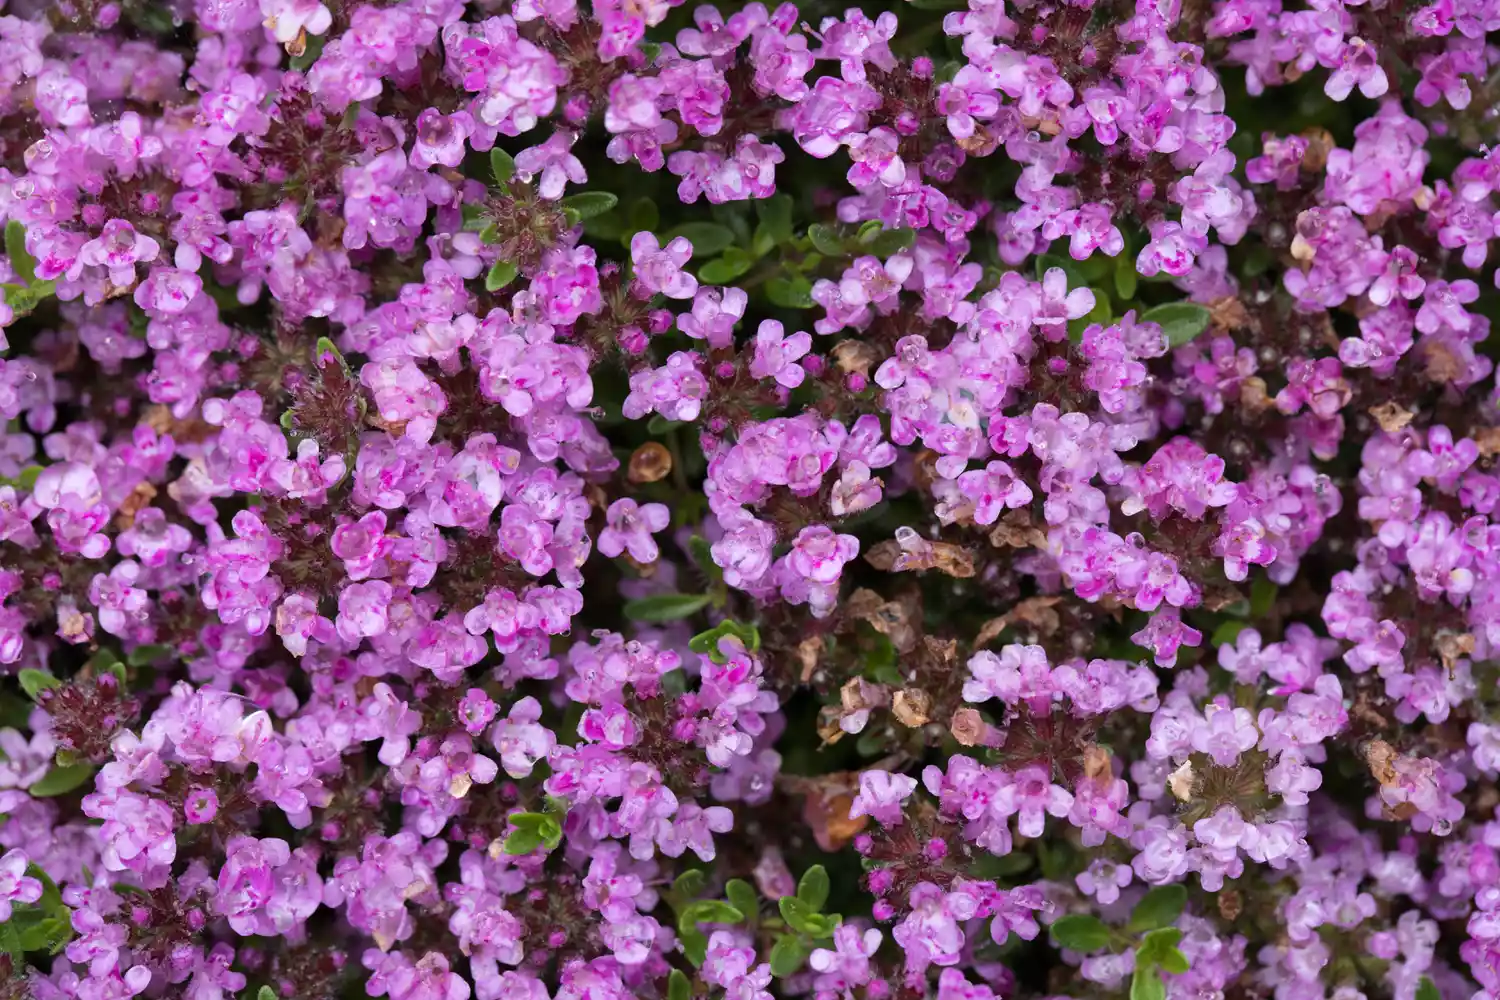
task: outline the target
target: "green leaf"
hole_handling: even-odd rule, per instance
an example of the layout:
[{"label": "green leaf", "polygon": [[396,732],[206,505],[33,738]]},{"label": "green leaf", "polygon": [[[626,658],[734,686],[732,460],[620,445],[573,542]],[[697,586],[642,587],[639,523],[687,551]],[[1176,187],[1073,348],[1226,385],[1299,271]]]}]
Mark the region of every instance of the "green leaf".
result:
[{"label": "green leaf", "polygon": [[1209,324],[1211,317],[1210,311],[1205,307],[1195,303],[1181,301],[1159,305],[1147,310],[1138,318],[1142,321],[1154,322],[1160,325],[1171,347],[1177,347],[1189,342],[1205,330]]},{"label": "green leaf", "polygon": [[837,257],[845,255],[844,240],[834,228],[821,224],[812,224],[807,231],[807,236],[817,250],[826,256]]},{"label": "green leaf", "polygon": [[508,152],[497,146],[490,151],[490,163],[492,176],[499,186],[505,187],[514,175],[516,167],[514,159]]},{"label": "green leaf", "polygon": [[135,648],[127,654],[127,663],[131,666],[139,667],[149,665],[155,662],[172,656],[172,650],[169,646],[157,644],[147,644]]},{"label": "green leaf", "polygon": [[672,884],[672,893],[684,901],[689,900],[701,890],[705,882],[705,873],[700,869],[689,869],[681,874]]},{"label": "green leaf", "polygon": [[511,855],[526,855],[531,853],[544,842],[540,834],[533,830],[515,829],[506,838],[503,845],[504,853]]},{"label": "green leaf", "polygon": [[1186,888],[1179,883],[1153,887],[1134,908],[1128,924],[1128,930],[1133,934],[1167,927],[1177,919],[1185,907],[1187,895]]},{"label": "green leaf", "polygon": [[668,982],[667,1000],[691,1000],[692,993],[690,980],[681,970],[673,968],[669,973]]},{"label": "green leaf", "polygon": [[25,243],[25,226],[16,219],[7,220],[4,233],[5,246],[12,270],[28,285],[35,281],[35,273],[36,259],[27,251]]},{"label": "green leaf", "polygon": [[813,865],[804,873],[797,886],[796,898],[814,913],[821,911],[827,900],[830,889],[830,880],[825,868],[821,865]]},{"label": "green leaf", "polygon": [[1160,927],[1145,934],[1136,954],[1137,963],[1160,963],[1176,948],[1183,936],[1182,931],[1174,927]]},{"label": "green leaf", "polygon": [[324,358],[337,363],[345,373],[349,373],[349,366],[334,342],[329,337],[321,337],[316,340],[314,356],[315,362],[320,368],[324,366]]},{"label": "green leaf", "polygon": [[678,936],[684,954],[695,967],[701,967],[705,961],[708,942],[708,937],[694,927],[686,932],[679,932]]},{"label": "green leaf", "polygon": [[618,202],[618,197],[611,193],[600,191],[586,191],[562,199],[560,205],[573,223],[600,215],[613,209]]},{"label": "green leaf", "polygon": [[689,641],[690,650],[708,656],[716,663],[726,662],[723,654],[719,652],[719,643],[723,638],[732,637],[740,640],[747,650],[754,652],[760,648],[760,639],[758,631],[754,625],[745,625],[733,620],[725,620],[711,629],[694,635]]},{"label": "green leaf", "polygon": [[1173,947],[1160,957],[1159,964],[1164,971],[1178,975],[1185,973],[1190,970],[1190,962],[1180,949]]},{"label": "green leaf", "polygon": [[1068,280],[1068,285],[1070,289],[1083,286],[1087,284],[1080,274],[1076,263],[1070,259],[1056,254],[1047,253],[1038,255],[1035,262],[1036,279],[1042,281],[1049,270],[1058,269],[1063,271]]},{"label": "green leaf", "polygon": [[640,232],[653,232],[658,228],[660,221],[659,209],[651,198],[643,196],[632,201],[626,214],[628,221],[628,229],[631,233]]},{"label": "green leaf", "polygon": [[679,928],[690,928],[700,923],[738,924],[744,921],[745,917],[744,913],[726,901],[720,900],[697,900],[685,907],[679,916]]},{"label": "green leaf", "polygon": [[22,468],[15,481],[18,489],[33,490],[35,484],[44,468],[39,465],[32,464]]},{"label": "green leaf", "polygon": [[660,236],[663,245],[678,237],[685,237],[692,244],[694,257],[700,259],[713,258],[734,243],[734,233],[725,226],[709,222],[687,222],[674,227]]},{"label": "green leaf", "polygon": [[739,247],[730,246],[724,251],[723,255],[707,262],[699,270],[698,278],[702,283],[713,285],[725,285],[744,274],[753,266],[755,258]]},{"label": "green leaf", "polygon": [[270,986],[261,986],[257,994],[257,1000],[277,1000],[277,994]]},{"label": "green leaf", "polygon": [[493,293],[502,289],[511,283],[516,277],[518,272],[516,265],[511,261],[499,260],[492,266],[485,279],[485,286],[486,290]]},{"label": "green leaf", "polygon": [[1237,620],[1229,620],[1222,623],[1215,629],[1210,638],[1210,646],[1215,647],[1223,645],[1233,645],[1241,631],[1250,626],[1248,622]]},{"label": "green leaf", "polygon": [[759,221],[751,247],[757,255],[764,255],[777,246],[790,240],[793,232],[793,203],[790,195],[781,194],[755,201],[755,208]]},{"label": "green leaf", "polygon": [[747,882],[741,879],[731,879],[726,883],[725,890],[726,896],[731,905],[742,913],[753,922],[759,908],[759,898],[755,889]]},{"label": "green leaf", "polygon": [[1415,995],[1415,1000],[1441,1000],[1440,994],[1433,981],[1427,975],[1420,978]]},{"label": "green leaf", "polygon": [[788,977],[798,972],[811,950],[799,936],[790,934],[785,934],[778,937],[771,951],[769,961],[772,974],[780,979]]},{"label": "green leaf", "polygon": [[18,965],[21,957],[26,950],[19,936],[19,922],[13,919],[0,923],[0,951],[15,957]]},{"label": "green leaf", "polygon": [[1134,298],[1138,288],[1138,274],[1135,268],[1135,257],[1127,251],[1121,253],[1116,257],[1113,277],[1116,292],[1121,302],[1128,302]]},{"label": "green leaf", "polygon": [[1051,925],[1050,929],[1053,936],[1062,947],[1085,953],[1097,951],[1108,946],[1110,935],[1108,927],[1095,916],[1083,914],[1070,914],[1060,918]]},{"label": "green leaf", "polygon": [[887,258],[913,246],[916,238],[916,230],[903,228],[901,229],[884,229],[869,239],[861,238],[865,252],[881,258]]},{"label": "green leaf", "polygon": [[786,896],[779,900],[779,910],[783,919],[792,929],[817,937],[824,936],[828,930],[824,921],[804,902],[796,896]]},{"label": "green leaf", "polygon": [[[290,68],[296,71],[305,73],[319,58],[323,50],[326,40],[324,35],[306,35],[303,52],[289,61]],[[170,21],[169,22],[169,30],[171,30]]]},{"label": "green leaf", "polygon": [[1132,980],[1130,992],[1130,1000],[1165,1000],[1166,994],[1165,988],[1159,972],[1154,965],[1141,966],[1137,965]]},{"label": "green leaf", "polygon": [[61,796],[78,788],[91,779],[95,769],[89,762],[64,766],[55,766],[41,779],[27,789],[32,796],[40,798]]},{"label": "green leaf", "polygon": [[625,616],[633,621],[658,622],[671,621],[689,617],[709,604],[711,596],[707,594],[693,594],[665,593],[627,602],[623,609]]},{"label": "green leaf", "polygon": [[1268,614],[1274,605],[1278,594],[1278,586],[1266,577],[1257,577],[1251,584],[1250,614],[1252,618],[1261,618]]},{"label": "green leaf", "polygon": [[23,668],[19,673],[18,678],[23,691],[34,701],[39,700],[40,691],[62,688],[63,682],[47,672],[33,668]]},{"label": "green leaf", "polygon": [[479,230],[479,237],[482,243],[488,245],[492,245],[500,241],[500,233],[497,225],[492,222],[488,222]]},{"label": "green leaf", "polygon": [[768,280],[765,286],[766,294],[772,303],[785,308],[800,309],[812,308],[814,304],[812,296],[812,284],[805,276],[797,275],[790,278],[779,277]]}]

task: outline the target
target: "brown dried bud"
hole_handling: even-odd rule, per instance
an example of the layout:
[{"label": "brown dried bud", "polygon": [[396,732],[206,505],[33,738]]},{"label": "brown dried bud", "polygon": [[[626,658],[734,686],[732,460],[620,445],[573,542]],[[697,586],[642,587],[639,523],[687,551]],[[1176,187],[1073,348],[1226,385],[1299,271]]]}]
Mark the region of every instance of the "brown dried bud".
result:
[{"label": "brown dried bud", "polygon": [[123,499],[114,519],[115,526],[122,531],[130,529],[134,525],[135,515],[147,506],[157,496],[158,490],[149,482],[141,482]]},{"label": "brown dried bud", "polygon": [[1090,745],[1085,748],[1083,755],[1084,761],[1084,776],[1091,780],[1096,780],[1101,778],[1108,779],[1113,777],[1112,758],[1110,751],[1097,745]]},{"label": "brown dried bud", "polygon": [[917,728],[927,724],[930,720],[930,714],[932,706],[932,699],[924,690],[917,688],[905,688],[897,691],[893,698],[892,712],[897,721],[910,728]]},{"label": "brown dried bud", "polygon": [[1210,303],[1211,321],[1217,327],[1230,330],[1245,329],[1250,325],[1250,316],[1239,296],[1227,296]]},{"label": "brown dried bud", "polygon": [[1006,512],[989,534],[989,543],[996,548],[1005,547],[1020,549],[1045,546],[1047,541],[1046,533],[1032,523],[1029,511],[1023,509]]},{"label": "brown dried bud", "polygon": [[972,708],[963,708],[955,712],[950,723],[950,731],[957,742],[961,745],[968,747],[981,745],[987,726],[979,712]]},{"label": "brown dried bud", "polygon": [[1476,645],[1475,635],[1468,633],[1458,633],[1448,630],[1443,630],[1438,633],[1434,644],[1445,667],[1451,678],[1459,660],[1472,654]]},{"label": "brown dried bud", "polygon": [[809,683],[818,665],[824,643],[823,636],[813,635],[802,640],[797,647],[797,656],[801,667],[800,682],[804,684]]},{"label": "brown dried bud", "polygon": [[793,790],[805,794],[803,816],[820,848],[825,851],[834,852],[846,846],[868,823],[868,816],[850,818],[849,812],[858,788],[858,776],[851,772],[836,772],[814,778],[797,780]]},{"label": "brown dried bud", "polygon": [[1312,127],[1302,131],[1301,136],[1309,141],[1308,147],[1302,158],[1301,169],[1311,173],[1318,173],[1324,170],[1330,152],[1337,147],[1336,140],[1328,130],[1320,127]]},{"label": "brown dried bud", "polygon": [[1274,405],[1267,392],[1266,382],[1258,376],[1252,376],[1240,382],[1239,403],[1242,408],[1252,415],[1265,411]]},{"label": "brown dried bud", "polygon": [[644,444],[635,450],[629,461],[627,471],[627,479],[634,484],[650,483],[660,481],[672,471],[673,463],[670,451],[660,442],[652,441]]},{"label": "brown dried bud", "polygon": [[1243,896],[1236,890],[1226,890],[1217,895],[1217,905],[1220,916],[1224,919],[1231,922],[1237,919],[1243,910]]},{"label": "brown dried bud", "polygon": [[1471,435],[1478,447],[1480,456],[1487,459],[1500,455],[1500,427],[1483,427],[1472,430]]},{"label": "brown dried bud", "polygon": [[1393,401],[1388,401],[1369,408],[1368,412],[1377,422],[1383,431],[1394,434],[1409,425],[1414,417],[1414,413],[1406,409]]},{"label": "brown dried bud", "polygon": [[879,356],[875,348],[864,340],[846,339],[835,345],[832,352],[835,362],[841,370],[847,373],[857,373],[868,376],[870,370],[879,360]]},{"label": "brown dried bud", "polygon": [[972,644],[974,648],[982,647],[995,639],[1008,627],[1018,624],[1028,625],[1041,636],[1054,636],[1061,627],[1061,617],[1055,608],[1063,599],[1059,596],[1038,596],[1025,599],[1018,603],[1004,615],[986,621],[981,627]]},{"label": "brown dried bud", "polygon": [[1168,787],[1174,796],[1181,802],[1187,802],[1191,799],[1195,776],[1191,761],[1187,759],[1170,775],[1167,782]]}]

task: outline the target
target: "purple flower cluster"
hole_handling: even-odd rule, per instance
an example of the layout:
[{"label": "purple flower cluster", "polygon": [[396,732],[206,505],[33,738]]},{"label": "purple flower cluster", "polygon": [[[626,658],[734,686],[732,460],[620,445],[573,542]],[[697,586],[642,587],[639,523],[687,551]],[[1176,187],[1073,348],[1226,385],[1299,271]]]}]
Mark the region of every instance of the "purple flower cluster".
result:
[{"label": "purple flower cluster", "polygon": [[1500,390],[1489,333],[1500,286],[1500,0],[921,0],[865,10],[824,2],[687,6],[662,0],[0,0],[0,866],[0,1000],[773,1000],[1500,1000]]}]

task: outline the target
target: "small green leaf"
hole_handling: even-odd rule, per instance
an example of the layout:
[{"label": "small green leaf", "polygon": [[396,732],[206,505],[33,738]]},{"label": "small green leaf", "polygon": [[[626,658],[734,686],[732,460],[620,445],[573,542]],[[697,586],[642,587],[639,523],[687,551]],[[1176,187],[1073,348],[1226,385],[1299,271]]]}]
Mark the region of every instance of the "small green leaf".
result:
[{"label": "small green leaf", "polygon": [[586,191],[562,199],[560,205],[574,223],[600,215],[613,209],[618,202],[617,196],[611,193],[602,191]]},{"label": "small green leaf", "polygon": [[131,666],[139,667],[149,665],[159,660],[169,658],[172,654],[172,647],[156,644],[147,644],[135,648],[127,654],[127,663]]},{"label": "small green leaf", "polygon": [[1190,962],[1180,949],[1174,947],[1167,950],[1165,954],[1160,957],[1159,964],[1164,971],[1178,975],[1185,973],[1190,970]]},{"label": "small green leaf", "polygon": [[1105,948],[1109,944],[1110,933],[1108,927],[1095,916],[1084,914],[1070,914],[1060,918],[1051,925],[1050,929],[1053,936],[1063,947],[1080,952],[1089,953]]},{"label": "small green leaf", "polygon": [[647,431],[654,436],[659,436],[667,434],[679,427],[685,426],[686,422],[669,420],[659,414],[655,414],[647,421]]},{"label": "small green leaf", "polygon": [[1138,288],[1138,274],[1135,268],[1135,257],[1127,252],[1123,252],[1116,257],[1113,276],[1116,293],[1122,302],[1128,302],[1134,298]]},{"label": "small green leaf", "polygon": [[1210,646],[1215,647],[1223,645],[1233,645],[1241,631],[1250,626],[1248,622],[1237,620],[1229,620],[1222,623],[1215,629],[1210,638]]},{"label": "small green leaf", "polygon": [[1211,317],[1210,311],[1205,307],[1195,303],[1181,301],[1159,305],[1146,310],[1138,319],[1160,325],[1170,346],[1175,348],[1191,341],[1208,327]]},{"label": "small green leaf", "polygon": [[289,65],[292,70],[305,73],[319,59],[325,44],[325,35],[307,35],[302,53],[294,57],[289,61]]},{"label": "small green leaf", "polygon": [[705,883],[705,873],[700,869],[687,869],[672,883],[672,894],[684,901],[692,899],[702,888]]},{"label": "small green leaf", "polygon": [[753,922],[759,908],[759,898],[755,889],[746,881],[739,879],[731,879],[726,883],[725,890],[726,896],[731,905],[742,913]]},{"label": "small green leaf", "polygon": [[689,617],[709,604],[712,596],[705,594],[666,593],[630,601],[625,604],[623,610],[626,617],[634,621],[657,622],[671,621]]},{"label": "small green leaf", "polygon": [[767,281],[765,287],[767,297],[774,304],[783,308],[800,309],[812,308],[814,304],[812,296],[812,283],[805,277],[797,275],[790,278],[777,277]]},{"label": "small green leaf", "polygon": [[868,239],[861,239],[865,252],[881,258],[887,258],[913,246],[916,238],[916,230],[907,228],[885,229]]},{"label": "small green leaf", "polygon": [[514,158],[506,151],[497,146],[490,151],[490,163],[492,176],[499,186],[505,187],[514,175],[516,167]]},{"label": "small green leaf", "polygon": [[720,641],[727,637],[737,638],[748,651],[755,652],[760,648],[760,639],[758,631],[754,625],[745,625],[733,620],[725,620],[712,629],[694,635],[689,641],[690,650],[708,656],[716,663],[724,663],[725,659],[719,648]]},{"label": "small green leaf", "polygon": [[730,246],[724,251],[723,255],[707,262],[699,270],[698,279],[704,283],[714,285],[726,285],[747,272],[753,266],[755,258],[739,247]]},{"label": "small green leaf", "polygon": [[820,224],[814,224],[807,229],[807,236],[817,250],[826,256],[837,257],[845,255],[844,240],[833,227]]},{"label": "small green leaf", "polygon": [[257,1000],[277,1000],[277,994],[270,986],[261,986],[257,994]]},{"label": "small green leaf", "polygon": [[711,923],[734,924],[743,922],[745,918],[744,913],[724,900],[697,900],[687,906],[679,917],[679,927],[695,925],[699,923]]},{"label": "small green leaf", "polygon": [[690,980],[681,970],[673,968],[669,973],[668,982],[667,1000],[691,1000],[692,993]]},{"label": "small green leaf", "polygon": [[1166,994],[1165,988],[1159,972],[1154,965],[1141,966],[1137,965],[1132,980],[1130,992],[1130,1000],[1165,1000]]},{"label": "small green leaf", "polygon": [[779,936],[772,948],[769,960],[772,974],[779,978],[786,978],[796,973],[802,966],[811,950],[797,935],[785,934]]},{"label": "small green leaf", "polygon": [[793,230],[793,202],[789,195],[779,194],[769,198],[755,201],[755,208],[759,221],[753,240],[753,249],[757,255],[764,255],[774,248],[791,239]]},{"label": "small green leaf", "polygon": [[1415,1000],[1441,1000],[1441,995],[1430,977],[1422,976],[1419,981],[1415,995]]},{"label": "small green leaf", "polygon": [[1176,948],[1183,936],[1182,931],[1174,927],[1160,927],[1145,934],[1136,954],[1137,963],[1161,963]]},{"label": "small green leaf", "polygon": [[24,692],[34,701],[39,700],[40,693],[44,690],[57,689],[63,687],[63,682],[47,672],[33,668],[23,668],[18,675],[19,682]]},{"label": "small green leaf", "polygon": [[1174,923],[1185,907],[1187,895],[1186,888],[1179,883],[1153,887],[1134,908],[1128,924],[1128,930],[1134,934],[1166,927]]},{"label": "small green leaf", "polygon": [[812,865],[803,875],[798,884],[796,898],[813,913],[820,912],[827,900],[830,889],[830,880],[825,868],[821,865]]},{"label": "small green leaf", "polygon": [[4,234],[5,246],[12,270],[28,285],[35,281],[35,270],[36,260],[25,247],[25,226],[16,219],[7,220]]},{"label": "small green leaf", "polygon": [[500,240],[500,235],[498,227],[494,222],[488,222],[481,227],[479,233],[479,237],[482,243],[489,245],[497,244]]},{"label": "small green leaf", "polygon": [[694,258],[705,260],[714,257],[734,243],[734,233],[725,226],[709,222],[687,222],[679,225],[662,234],[660,240],[663,245],[678,237],[685,237],[692,245]]},{"label": "small green leaf", "polygon": [[30,490],[34,489],[35,484],[44,468],[39,465],[32,464],[22,468],[16,479],[16,485],[18,489]]},{"label": "small green leaf", "polygon": [[90,780],[95,772],[94,764],[86,763],[63,766],[55,766],[41,779],[27,789],[32,796],[40,798],[61,796],[78,788]]},{"label": "small green leaf", "polygon": [[503,847],[505,853],[511,855],[526,855],[531,853],[543,843],[543,838],[535,830],[515,829],[505,839]]},{"label": "small green leaf", "polygon": [[512,262],[498,259],[486,276],[485,283],[486,290],[493,293],[504,288],[512,282],[517,275],[517,266]]},{"label": "small green leaf", "polygon": [[1048,271],[1055,269],[1061,269],[1067,277],[1069,289],[1079,287],[1087,284],[1078,270],[1077,263],[1068,258],[1055,254],[1046,253],[1038,255],[1035,262],[1036,276],[1038,281],[1044,280]]},{"label": "small green leaf", "polygon": [[631,233],[640,232],[653,232],[658,228],[660,221],[659,209],[651,198],[643,196],[632,201],[626,214],[628,221],[628,228]]},{"label": "small green leaf", "polygon": [[695,928],[684,932],[680,931],[678,937],[684,954],[695,967],[701,967],[705,961],[708,942],[707,936]]},{"label": "small green leaf", "polygon": [[1278,593],[1278,586],[1266,577],[1257,577],[1251,584],[1250,614],[1252,618],[1262,618],[1270,612],[1276,601]]}]

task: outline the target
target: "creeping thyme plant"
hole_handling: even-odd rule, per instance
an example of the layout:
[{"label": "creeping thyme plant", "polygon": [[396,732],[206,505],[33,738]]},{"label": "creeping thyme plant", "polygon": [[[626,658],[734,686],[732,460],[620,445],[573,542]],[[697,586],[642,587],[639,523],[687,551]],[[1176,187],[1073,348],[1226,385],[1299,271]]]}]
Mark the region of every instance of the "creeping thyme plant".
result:
[{"label": "creeping thyme plant", "polygon": [[0,0],[0,1000],[1500,1000],[1500,394],[1494,369],[1500,144],[1500,0],[748,0]]}]

